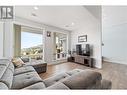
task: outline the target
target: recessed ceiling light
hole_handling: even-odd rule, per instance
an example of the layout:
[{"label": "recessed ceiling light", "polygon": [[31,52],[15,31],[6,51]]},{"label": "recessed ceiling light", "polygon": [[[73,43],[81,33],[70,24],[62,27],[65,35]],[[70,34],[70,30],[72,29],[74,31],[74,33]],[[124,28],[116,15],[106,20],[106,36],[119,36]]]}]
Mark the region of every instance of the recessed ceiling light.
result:
[{"label": "recessed ceiling light", "polygon": [[35,10],[38,10],[38,7],[34,7]]},{"label": "recessed ceiling light", "polygon": [[73,22],[71,23],[72,27],[75,23]]},{"label": "recessed ceiling light", "polygon": [[64,26],[66,27],[71,27],[75,25],[75,23],[73,21],[71,24],[67,25]]}]

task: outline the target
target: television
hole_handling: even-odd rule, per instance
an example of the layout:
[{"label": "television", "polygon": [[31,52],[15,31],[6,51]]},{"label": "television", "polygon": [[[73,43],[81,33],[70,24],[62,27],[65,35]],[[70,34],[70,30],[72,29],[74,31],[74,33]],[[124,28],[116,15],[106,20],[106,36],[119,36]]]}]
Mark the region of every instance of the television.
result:
[{"label": "television", "polygon": [[90,46],[91,45],[87,44],[85,46],[85,52],[83,52],[83,55],[86,56],[90,56]]},{"label": "television", "polygon": [[81,44],[77,44],[76,47],[76,54],[78,55],[82,55],[82,45]]},{"label": "television", "polygon": [[82,45],[81,44],[77,44],[76,47],[76,53],[77,55],[90,56],[90,45],[88,44],[85,45],[85,50],[82,49]]}]

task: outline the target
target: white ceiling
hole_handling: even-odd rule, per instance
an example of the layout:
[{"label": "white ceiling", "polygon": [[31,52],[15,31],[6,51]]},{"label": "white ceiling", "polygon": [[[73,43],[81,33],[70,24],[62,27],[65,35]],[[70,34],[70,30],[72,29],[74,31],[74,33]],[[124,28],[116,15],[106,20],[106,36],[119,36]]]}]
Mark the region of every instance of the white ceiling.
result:
[{"label": "white ceiling", "polygon": [[[55,26],[60,28],[68,30],[73,31],[82,27],[85,27],[83,26],[90,23],[89,17],[90,15],[90,12],[83,6],[37,6],[38,8],[38,10],[36,10],[35,11],[34,6],[16,6],[15,9],[15,15],[18,17],[20,17],[31,20],[41,23],[43,23],[49,25]],[[36,16],[32,16],[31,14],[33,13],[37,15]],[[73,23],[74,23],[74,25],[70,25]],[[65,27],[68,26],[70,27]]]},{"label": "white ceiling", "polygon": [[119,25],[122,24],[127,23],[127,6],[105,6],[101,9],[103,9],[102,12],[102,16],[103,26],[106,27],[110,27],[115,25]]},{"label": "white ceiling", "polygon": [[101,12],[101,6],[97,6],[93,5],[95,6],[84,6],[92,15],[98,19],[101,19],[101,15],[102,17]]}]

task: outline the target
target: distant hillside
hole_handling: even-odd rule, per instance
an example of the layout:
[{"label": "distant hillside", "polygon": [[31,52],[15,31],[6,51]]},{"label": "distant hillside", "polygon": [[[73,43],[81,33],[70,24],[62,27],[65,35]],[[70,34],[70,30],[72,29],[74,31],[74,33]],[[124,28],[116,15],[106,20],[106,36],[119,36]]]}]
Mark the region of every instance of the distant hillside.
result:
[{"label": "distant hillside", "polygon": [[27,48],[23,48],[22,50],[30,49],[39,48],[43,48],[43,45],[36,45],[38,46],[34,46]]},{"label": "distant hillside", "polygon": [[43,45],[36,45],[38,46],[34,46],[29,48],[25,48],[21,49],[21,55],[28,55],[39,54],[43,52]]}]

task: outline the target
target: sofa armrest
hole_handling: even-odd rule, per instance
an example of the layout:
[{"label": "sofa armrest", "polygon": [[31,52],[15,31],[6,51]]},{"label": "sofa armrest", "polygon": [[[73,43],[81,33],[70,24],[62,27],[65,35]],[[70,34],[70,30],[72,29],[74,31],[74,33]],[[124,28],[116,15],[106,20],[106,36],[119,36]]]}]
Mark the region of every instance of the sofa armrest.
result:
[{"label": "sofa armrest", "polygon": [[101,84],[101,88],[99,89],[111,89],[112,85],[111,81],[103,79],[102,78]]},{"label": "sofa armrest", "polygon": [[97,84],[99,82],[101,82],[102,77],[100,73],[99,72],[95,72],[91,70],[87,70],[80,72],[77,74],[73,75],[62,82],[71,89],[90,89],[90,87],[94,88],[92,87]]}]

